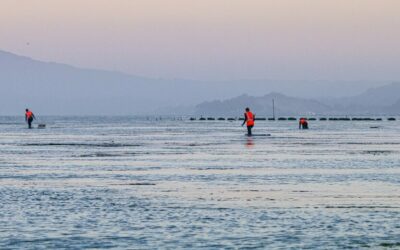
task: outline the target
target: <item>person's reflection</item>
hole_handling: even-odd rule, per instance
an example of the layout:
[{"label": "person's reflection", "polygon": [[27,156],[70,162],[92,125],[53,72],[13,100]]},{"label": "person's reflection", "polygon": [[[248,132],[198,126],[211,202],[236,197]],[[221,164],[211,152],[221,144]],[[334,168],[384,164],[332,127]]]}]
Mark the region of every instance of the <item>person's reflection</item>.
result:
[{"label": "person's reflection", "polygon": [[249,148],[253,148],[254,147],[254,143],[253,138],[249,137],[248,136],[246,143],[246,147]]}]

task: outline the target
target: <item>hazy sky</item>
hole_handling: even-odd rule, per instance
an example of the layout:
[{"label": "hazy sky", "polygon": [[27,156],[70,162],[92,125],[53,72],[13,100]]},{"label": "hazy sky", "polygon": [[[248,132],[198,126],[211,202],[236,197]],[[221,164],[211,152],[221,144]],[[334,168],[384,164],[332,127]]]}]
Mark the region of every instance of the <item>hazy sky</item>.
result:
[{"label": "hazy sky", "polygon": [[212,0],[35,0],[0,0],[0,49],[47,61],[61,62],[84,67],[118,70],[137,75],[168,78],[213,79],[227,79],[260,78],[310,80],[317,79],[340,80],[400,80],[400,0]]}]

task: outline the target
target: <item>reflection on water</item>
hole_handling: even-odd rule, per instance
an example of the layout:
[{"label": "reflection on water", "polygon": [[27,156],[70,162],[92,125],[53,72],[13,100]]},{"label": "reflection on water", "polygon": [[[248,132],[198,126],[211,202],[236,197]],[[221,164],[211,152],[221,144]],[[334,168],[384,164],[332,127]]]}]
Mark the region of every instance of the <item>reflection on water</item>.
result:
[{"label": "reflection on water", "polygon": [[252,137],[248,137],[246,141],[246,147],[249,149],[253,148],[254,144],[254,141]]},{"label": "reflection on water", "polygon": [[271,133],[271,137],[246,137],[239,122],[208,121],[200,122],[141,119],[130,117],[52,117],[46,118],[47,128],[42,130],[27,130],[24,124],[19,124],[20,118],[0,117],[0,249],[24,249],[37,247],[57,249],[62,248],[214,248],[323,249],[400,247],[400,230],[398,224],[400,217],[400,122],[379,122],[380,129],[371,129],[377,122],[344,122],[314,121],[310,131],[299,131],[296,122],[257,122],[255,129],[258,133]]}]

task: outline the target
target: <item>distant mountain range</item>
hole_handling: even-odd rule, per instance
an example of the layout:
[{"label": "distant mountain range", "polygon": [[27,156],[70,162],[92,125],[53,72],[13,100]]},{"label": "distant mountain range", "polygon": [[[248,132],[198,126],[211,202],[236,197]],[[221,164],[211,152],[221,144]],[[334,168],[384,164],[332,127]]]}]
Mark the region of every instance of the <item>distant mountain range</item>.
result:
[{"label": "distant mountain range", "polygon": [[272,93],[262,96],[255,96],[243,95],[233,98],[221,101],[217,100],[209,102],[204,102],[196,106],[194,113],[197,115],[227,116],[236,116],[242,113],[245,107],[250,107],[259,115],[272,117],[272,102],[274,99],[275,107],[275,113],[278,115],[325,115],[329,114],[346,115],[381,115],[385,114],[400,115],[400,83],[393,83],[381,87],[370,89],[359,95],[353,97],[321,99],[317,100],[291,97],[278,93]]},{"label": "distant mountain range", "polygon": [[[38,113],[53,114],[75,114],[79,115],[88,114],[142,114],[151,112],[157,107],[164,105],[178,105],[167,95],[172,94],[175,85],[178,85],[177,89],[184,88],[181,82],[169,82],[133,76],[124,73],[100,70],[82,69],[63,64],[42,62],[0,51],[0,114],[7,114],[20,113],[25,107],[29,107]],[[176,99],[185,98],[180,91],[175,93]]]},{"label": "distant mountain range", "polygon": [[276,114],[281,114],[290,115],[312,113],[324,113],[330,111],[330,107],[314,100],[291,97],[289,97],[279,93],[272,93],[258,97],[243,95],[223,101],[204,102],[196,106],[195,115],[205,115],[222,116],[226,115],[231,116],[236,116],[242,114],[245,107],[249,107],[259,115],[268,116],[272,116],[272,100],[274,100]]},{"label": "distant mountain range", "polygon": [[[275,99],[277,113],[295,114],[299,113],[360,112],[398,112],[398,102],[399,84],[394,84],[371,89],[360,96],[355,95],[370,87],[382,86],[382,83],[372,82],[297,81],[289,80],[247,80],[225,81],[197,81],[181,79],[158,79],[135,76],[119,72],[91,69],[84,69],[64,64],[39,61],[0,50],[0,115],[19,114],[27,107],[32,108],[37,114],[76,115],[149,115],[154,114],[161,115],[170,114],[174,115],[209,114],[241,114],[244,106],[250,106],[266,115],[271,113],[271,100]],[[354,98],[327,98],[327,96],[348,96],[353,94]],[[262,97],[253,97],[259,94],[273,92]],[[202,103],[206,100],[225,100],[208,102]],[[295,97],[290,97],[278,93],[284,93]],[[234,96],[239,97],[229,99]]]}]

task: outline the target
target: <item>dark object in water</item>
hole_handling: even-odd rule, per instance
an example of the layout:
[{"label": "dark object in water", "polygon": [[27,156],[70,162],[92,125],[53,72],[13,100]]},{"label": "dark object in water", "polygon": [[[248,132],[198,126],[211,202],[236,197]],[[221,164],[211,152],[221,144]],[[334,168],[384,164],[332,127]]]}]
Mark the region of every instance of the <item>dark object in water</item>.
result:
[{"label": "dark object in water", "polygon": [[42,129],[46,128],[46,124],[38,124],[38,129]]},{"label": "dark object in water", "polygon": [[369,128],[374,129],[380,128],[380,126],[372,126]]},{"label": "dark object in water", "polygon": [[265,122],[266,118],[261,118],[263,117],[259,118],[255,118],[256,121],[263,120],[264,120]]},{"label": "dark object in water", "polygon": [[268,118],[269,121],[275,121],[275,118]]},{"label": "dark object in water", "polygon": [[295,121],[298,120],[294,117],[290,117],[286,120],[291,121]]},{"label": "dark object in water", "polygon": [[226,120],[231,121],[235,121],[237,119],[233,118],[229,118]]},{"label": "dark object in water", "polygon": [[202,117],[198,119],[201,121],[203,121],[207,119],[203,117]]},{"label": "dark object in water", "polygon": [[146,186],[151,185],[157,185],[153,183],[148,183],[142,182],[144,183],[129,183],[126,185],[137,185],[137,186],[141,185],[145,186],[146,184]]},{"label": "dark object in water", "polygon": [[389,121],[396,121],[396,119],[392,117],[387,119]]},{"label": "dark object in water", "polygon": [[248,135],[250,134],[245,134],[245,136],[252,137],[262,137],[271,136],[271,134],[256,134]]},{"label": "dark object in water", "polygon": [[383,119],[379,118],[376,119],[372,118],[364,118],[354,117],[350,120],[355,121],[380,121]]},{"label": "dark object in water", "polygon": [[191,121],[195,121],[197,119],[192,117],[190,119]]},{"label": "dark object in water", "polygon": [[225,118],[221,117],[217,119],[220,121],[225,121]]},{"label": "dark object in water", "polygon": [[395,248],[399,246],[400,246],[400,242],[393,242],[395,243],[391,242],[384,242],[379,245],[380,246],[386,248]]},{"label": "dark object in water", "polygon": [[279,119],[278,117],[278,121],[286,121],[288,119],[284,117],[280,117]]},{"label": "dark object in water", "polygon": [[323,121],[327,121],[327,118],[321,118],[318,120]]},{"label": "dark object in water", "polygon": [[242,117],[238,119],[241,121],[243,121],[245,119]]},{"label": "dark object in water", "polygon": [[345,117],[342,117],[338,118],[329,118],[330,121],[349,121],[352,119]]},{"label": "dark object in water", "polygon": [[111,184],[114,185],[118,185],[125,186],[123,185],[134,186],[153,186],[157,184],[153,183],[149,183],[145,182],[140,183],[136,182],[138,183],[129,183],[123,184],[125,183],[117,184]]},{"label": "dark object in water", "polygon": [[214,120],[216,119],[212,117],[208,117],[207,120]]},{"label": "dark object in water", "polygon": [[316,121],[316,118],[309,118],[306,120],[312,121]]}]

